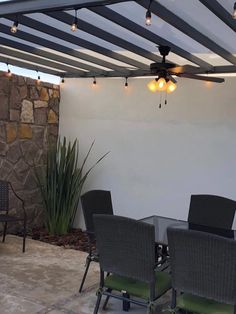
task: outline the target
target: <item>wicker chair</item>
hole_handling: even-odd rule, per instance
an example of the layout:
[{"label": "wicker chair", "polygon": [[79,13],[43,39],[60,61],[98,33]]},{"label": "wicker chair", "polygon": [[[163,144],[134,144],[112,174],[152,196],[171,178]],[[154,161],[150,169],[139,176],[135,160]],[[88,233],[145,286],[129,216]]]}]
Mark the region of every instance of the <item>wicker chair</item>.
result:
[{"label": "wicker chair", "polygon": [[86,267],[85,271],[80,287],[79,291],[81,294],[83,287],[89,268],[90,264],[93,261],[98,262],[98,256],[97,252],[93,250],[92,243],[94,243],[95,238],[94,231],[93,214],[108,214],[113,215],[113,211],[111,195],[110,191],[100,190],[91,190],[81,196],[81,201],[83,213],[85,221],[86,229],[89,239],[89,253],[86,260]]},{"label": "wicker chair", "polygon": [[[236,241],[213,234],[197,231],[169,228],[168,231],[168,238],[172,276],[172,286],[173,288],[171,309],[188,311],[192,313],[211,314],[236,314]],[[177,292],[181,293],[177,296]]]},{"label": "wicker chair", "polygon": [[189,223],[195,224],[213,227],[219,228],[230,229],[232,228],[236,207],[236,202],[230,199],[218,196],[212,195],[192,195],[191,198],[188,219]]},{"label": "wicker chair", "polygon": [[[27,219],[25,210],[24,206],[24,202],[15,192],[10,182],[0,180],[0,212],[4,212],[5,213],[0,213],[0,220],[4,225],[2,242],[5,242],[6,235],[7,231],[7,227],[8,223],[11,223],[21,221],[23,222],[23,252],[25,252],[26,231],[26,225]],[[19,217],[13,216],[9,214],[9,196],[10,188],[16,198],[21,201],[23,210],[23,217]]]},{"label": "wicker chair", "polygon": [[[98,291],[97,302],[93,314],[97,314],[100,304],[102,296],[113,297],[129,303],[134,303],[148,308],[149,313],[153,313],[156,304],[155,301],[171,288],[171,278],[167,272],[155,272],[155,231],[154,226],[125,217],[106,215],[94,215],[95,231],[99,256],[101,276],[100,279],[100,287]],[[110,273],[109,276],[104,277],[104,272]]]}]

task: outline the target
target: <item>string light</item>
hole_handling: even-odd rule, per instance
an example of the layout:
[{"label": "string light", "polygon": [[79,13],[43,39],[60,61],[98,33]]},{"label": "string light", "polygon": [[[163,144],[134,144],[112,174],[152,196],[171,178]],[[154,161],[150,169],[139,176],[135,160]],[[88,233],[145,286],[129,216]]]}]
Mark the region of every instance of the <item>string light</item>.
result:
[{"label": "string light", "polygon": [[124,84],[126,90],[128,87],[128,77],[124,78],[126,79],[125,82],[125,86]]},{"label": "string light", "polygon": [[93,86],[96,86],[97,82],[96,81],[96,77],[94,77],[93,82]]},{"label": "string light", "polygon": [[40,85],[41,81],[41,78],[37,69],[37,75],[38,73],[36,84],[39,85]]},{"label": "string light", "polygon": [[7,76],[10,77],[12,76],[12,73],[9,67],[9,65],[10,64],[6,63],[7,67]]},{"label": "string light", "polygon": [[147,10],[146,15],[146,22],[145,22],[147,26],[150,26],[151,24],[151,11],[149,10]]},{"label": "string light", "polygon": [[14,22],[10,30],[14,35],[16,32],[17,32],[19,23],[18,24],[18,20],[14,21]]},{"label": "string light", "polygon": [[232,19],[236,19],[236,1],[234,4],[232,17],[234,18]]},{"label": "string light", "polygon": [[72,25],[71,26],[71,31],[73,32],[77,31],[78,27],[78,23],[77,10],[75,10],[75,14]]},{"label": "string light", "polygon": [[145,20],[145,24],[148,26],[150,26],[152,22],[152,17],[150,8],[151,6],[151,4],[153,0],[150,0],[148,8],[146,12]]},{"label": "string light", "polygon": [[61,77],[61,83],[64,84],[65,82],[65,78],[63,77]]}]

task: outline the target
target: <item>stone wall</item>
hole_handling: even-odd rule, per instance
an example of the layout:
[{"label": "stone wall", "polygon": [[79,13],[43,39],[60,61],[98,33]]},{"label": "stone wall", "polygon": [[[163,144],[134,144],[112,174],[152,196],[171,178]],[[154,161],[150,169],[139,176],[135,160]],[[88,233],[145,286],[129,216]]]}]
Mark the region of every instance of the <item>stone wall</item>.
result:
[{"label": "stone wall", "polygon": [[[59,106],[60,96],[60,91],[59,86],[37,81],[32,79],[14,75],[8,77],[4,72],[0,72],[0,179],[10,181],[18,195],[23,198],[25,202],[25,206],[28,218],[28,228],[41,225],[43,221],[43,205],[40,193],[35,180],[35,167],[46,163],[46,153],[49,139],[56,141],[58,134]],[[20,204],[15,198],[11,196],[10,205],[11,212],[17,215],[22,215],[22,210]],[[18,230],[18,226],[13,230]]]}]

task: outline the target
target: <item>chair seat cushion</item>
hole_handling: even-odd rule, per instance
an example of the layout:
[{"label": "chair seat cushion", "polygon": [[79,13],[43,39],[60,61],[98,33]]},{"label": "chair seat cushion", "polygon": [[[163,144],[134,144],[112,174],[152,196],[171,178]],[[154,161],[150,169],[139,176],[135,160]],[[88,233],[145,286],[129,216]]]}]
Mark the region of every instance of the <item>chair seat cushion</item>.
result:
[{"label": "chair seat cushion", "polygon": [[7,222],[20,221],[25,219],[22,218],[16,217],[5,214],[0,214],[0,222]]},{"label": "chair seat cushion", "polygon": [[[118,291],[125,291],[132,296],[138,297],[147,300],[150,298],[150,293],[148,284],[144,282],[139,281],[132,279],[127,278],[112,274],[105,279],[105,287],[110,288],[113,290]],[[157,272],[155,273],[156,281],[156,298],[160,297],[163,294],[171,288],[171,278],[169,274],[165,272]]]},{"label": "chair seat cushion", "polygon": [[181,295],[177,297],[177,308],[189,311],[189,312],[205,314],[233,314],[234,312],[233,305],[230,305],[221,303],[211,300],[196,296],[195,296],[188,294],[181,294]]}]

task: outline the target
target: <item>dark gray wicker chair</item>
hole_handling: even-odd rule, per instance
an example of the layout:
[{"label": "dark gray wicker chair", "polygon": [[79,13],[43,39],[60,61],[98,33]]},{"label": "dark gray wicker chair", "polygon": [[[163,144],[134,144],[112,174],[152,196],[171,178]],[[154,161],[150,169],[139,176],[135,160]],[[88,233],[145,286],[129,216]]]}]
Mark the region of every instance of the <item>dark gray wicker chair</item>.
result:
[{"label": "dark gray wicker chair", "polygon": [[[23,222],[23,252],[25,252],[26,229],[27,218],[24,206],[24,202],[15,192],[10,182],[0,180],[0,212],[4,213],[0,213],[0,223],[1,221],[4,225],[3,232],[3,237],[2,242],[5,242],[6,235],[7,231],[7,227],[8,223],[11,223],[21,221]],[[9,214],[9,198],[10,188],[16,198],[21,201],[22,205],[23,213],[23,217],[19,217],[13,216]]]},{"label": "dark gray wicker chair", "polygon": [[200,225],[226,229],[231,229],[233,223],[236,207],[236,201],[226,198],[214,195],[192,195],[191,198],[188,219],[189,223]]},{"label": "dark gray wicker chair", "polygon": [[89,253],[86,260],[86,267],[85,271],[80,287],[79,292],[82,292],[83,287],[89,268],[91,261],[98,262],[98,256],[97,252],[93,250],[92,242],[93,244],[95,239],[94,231],[93,214],[108,214],[113,215],[113,209],[111,195],[110,191],[100,190],[91,190],[81,196],[81,203],[84,217],[85,221],[86,229],[89,239]]},{"label": "dark gray wicker chair", "polygon": [[[160,297],[171,288],[171,278],[167,272],[155,272],[155,227],[151,225],[125,217],[106,215],[94,215],[95,231],[98,249],[101,275],[100,280],[100,287],[98,291],[97,302],[93,314],[97,314],[102,296],[113,297],[129,303],[133,303],[149,308],[149,313],[153,313],[156,299]],[[104,277],[104,272],[110,273],[109,276]]]},{"label": "dark gray wicker chair", "polygon": [[[168,236],[169,249],[172,274],[172,286],[173,288],[172,309],[179,309],[194,313],[214,314],[218,313],[225,314],[236,314],[236,241],[233,239],[229,239],[212,234],[203,232],[173,228],[169,228],[167,232]],[[177,292],[181,293],[177,297]]]}]

